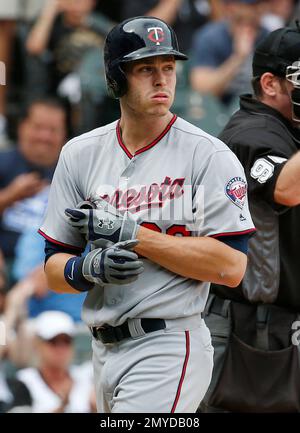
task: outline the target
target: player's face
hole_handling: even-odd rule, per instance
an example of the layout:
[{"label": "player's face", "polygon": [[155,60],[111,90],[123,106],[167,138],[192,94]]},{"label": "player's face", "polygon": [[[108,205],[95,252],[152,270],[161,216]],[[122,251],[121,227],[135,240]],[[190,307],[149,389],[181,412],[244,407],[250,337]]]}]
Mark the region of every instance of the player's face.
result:
[{"label": "player's face", "polygon": [[144,115],[164,116],[169,110],[174,100],[176,81],[176,64],[173,56],[157,56],[130,63],[126,66],[126,74],[128,82],[128,90],[126,94],[121,100],[122,108],[135,114]]}]

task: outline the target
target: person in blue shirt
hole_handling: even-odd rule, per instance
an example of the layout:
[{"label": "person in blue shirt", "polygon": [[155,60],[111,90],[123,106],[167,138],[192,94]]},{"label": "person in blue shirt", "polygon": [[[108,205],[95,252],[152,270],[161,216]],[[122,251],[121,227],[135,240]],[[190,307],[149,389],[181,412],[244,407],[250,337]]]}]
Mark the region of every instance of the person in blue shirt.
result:
[{"label": "person in blue shirt", "polygon": [[81,322],[81,308],[86,295],[85,293],[73,294],[58,294],[48,289],[46,279],[44,273],[44,241],[34,228],[21,235],[17,243],[15,261],[13,269],[13,276],[15,280],[20,281],[27,277],[31,274],[33,286],[33,294],[27,299],[28,318],[36,318],[40,313],[50,310],[61,311],[70,315],[75,322]]},{"label": "person in blue shirt", "polygon": [[49,185],[51,181],[61,148],[66,140],[67,130],[67,122],[65,108],[60,101],[49,99],[42,99],[31,102],[18,127],[18,142],[17,147],[1,152],[0,157],[0,247],[8,264],[13,261],[15,246],[19,236],[29,228],[38,225],[43,215],[47,201]]},{"label": "person in blue shirt", "polygon": [[208,23],[195,34],[193,41],[191,55],[192,55],[191,66],[191,84],[194,89],[201,93],[207,93],[215,96],[224,104],[229,105],[232,101],[234,97],[251,90],[251,64],[253,52],[257,43],[267,35],[268,31],[260,26],[261,12],[261,0],[224,0],[224,9],[226,13],[226,19],[220,21]]}]

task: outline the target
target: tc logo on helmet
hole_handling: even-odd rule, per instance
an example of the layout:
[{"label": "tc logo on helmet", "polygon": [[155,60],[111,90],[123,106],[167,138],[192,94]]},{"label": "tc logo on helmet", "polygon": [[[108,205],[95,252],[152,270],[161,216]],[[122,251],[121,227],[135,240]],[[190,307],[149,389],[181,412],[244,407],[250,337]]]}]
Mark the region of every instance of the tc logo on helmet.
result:
[{"label": "tc logo on helmet", "polygon": [[152,27],[147,29],[148,33],[149,33],[148,38],[150,41],[156,43],[156,45],[160,45],[160,43],[164,41],[165,37],[163,29],[160,27]]}]

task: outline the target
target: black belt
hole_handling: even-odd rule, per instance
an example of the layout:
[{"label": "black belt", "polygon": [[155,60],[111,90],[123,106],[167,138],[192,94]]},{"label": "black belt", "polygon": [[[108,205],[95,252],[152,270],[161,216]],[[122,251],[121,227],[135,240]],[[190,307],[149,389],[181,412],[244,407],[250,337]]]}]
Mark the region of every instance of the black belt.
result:
[{"label": "black belt", "polygon": [[[97,327],[91,327],[90,329],[93,335],[96,340],[100,340],[104,344],[110,344],[118,342],[126,338],[130,338],[131,334],[129,329],[128,322],[122,323],[122,325],[114,327],[105,324],[105,325]],[[141,319],[141,326],[144,332],[148,333],[166,328],[166,322],[162,319]]]}]

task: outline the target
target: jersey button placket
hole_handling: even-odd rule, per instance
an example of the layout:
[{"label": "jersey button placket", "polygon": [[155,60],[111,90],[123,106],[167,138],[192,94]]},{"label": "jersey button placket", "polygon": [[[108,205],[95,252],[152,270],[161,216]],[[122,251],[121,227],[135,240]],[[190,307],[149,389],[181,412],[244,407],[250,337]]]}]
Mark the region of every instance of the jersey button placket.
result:
[{"label": "jersey button placket", "polygon": [[129,164],[123,172],[120,178],[119,187],[123,189],[125,187],[127,190],[128,185],[127,185],[129,180],[133,173],[135,166],[135,162],[134,157],[130,162]]}]

